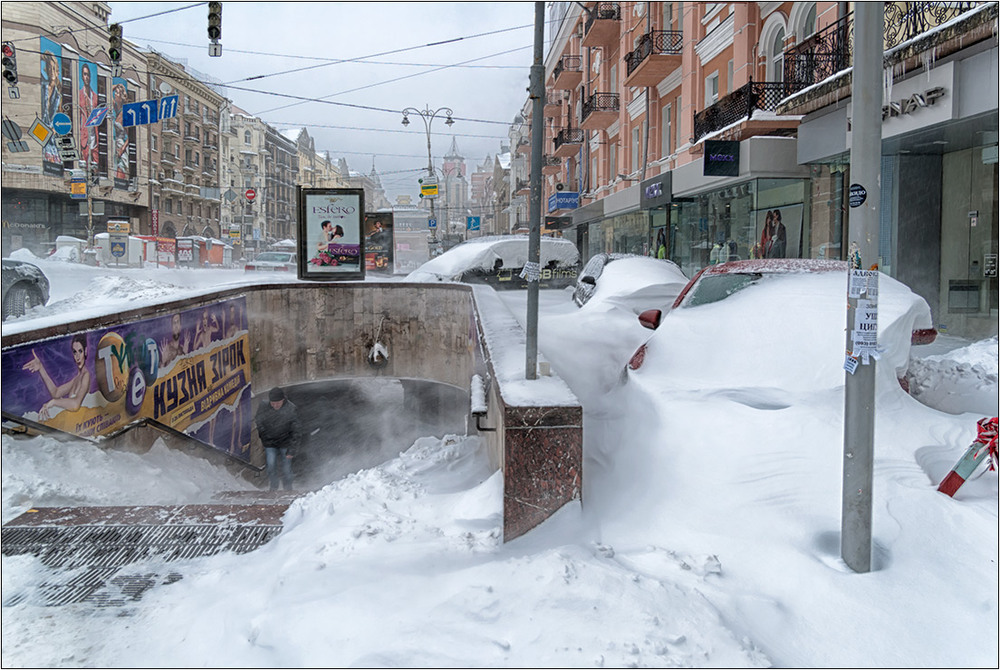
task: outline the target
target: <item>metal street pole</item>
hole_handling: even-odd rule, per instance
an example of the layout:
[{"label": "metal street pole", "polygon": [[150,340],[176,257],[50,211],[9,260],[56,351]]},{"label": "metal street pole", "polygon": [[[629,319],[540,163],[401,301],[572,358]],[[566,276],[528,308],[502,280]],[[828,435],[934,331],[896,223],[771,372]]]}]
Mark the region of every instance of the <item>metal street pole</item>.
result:
[{"label": "metal street pole", "polygon": [[[427,168],[429,178],[434,177],[434,169],[432,160],[431,145],[431,125],[433,120],[439,113],[444,112],[447,117],[445,123],[449,126],[453,125],[454,121],[452,118],[453,112],[450,108],[442,107],[432,112],[429,108],[429,105],[425,105],[425,109],[422,111],[412,107],[405,108],[402,112],[403,116],[402,125],[409,126],[408,114],[412,113],[421,117],[425,124],[425,128],[427,144],[428,163]],[[435,198],[430,198],[430,219],[436,219],[435,212]],[[437,242],[437,226],[432,231],[432,242]]]},{"label": "metal street pole", "polygon": [[847,349],[850,354],[846,359],[841,547],[841,557],[852,570],[863,573],[871,571],[873,458],[875,406],[875,362],[877,335],[881,152],[883,32],[884,2],[855,3],[855,47],[852,89],[850,187]]},{"label": "metal street pole", "polygon": [[535,2],[534,41],[533,63],[530,70],[529,97],[532,101],[530,200],[528,259],[524,271],[528,284],[526,327],[526,379],[533,380],[537,378],[538,314],[540,266],[541,193],[542,183],[541,173],[543,140],[544,72],[543,57],[544,35],[544,2]]}]

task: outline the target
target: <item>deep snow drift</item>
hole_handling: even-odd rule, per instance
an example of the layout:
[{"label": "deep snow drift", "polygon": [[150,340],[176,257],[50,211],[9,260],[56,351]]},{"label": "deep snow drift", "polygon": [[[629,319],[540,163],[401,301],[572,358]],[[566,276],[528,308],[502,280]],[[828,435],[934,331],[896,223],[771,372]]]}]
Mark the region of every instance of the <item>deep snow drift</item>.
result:
[{"label": "deep snow drift", "polygon": [[[838,557],[843,388],[796,394],[782,410],[759,409],[733,402],[732,395],[617,383],[624,362],[649,335],[632,312],[610,299],[575,308],[566,289],[541,295],[540,350],[586,406],[584,505],[570,505],[526,537],[501,544],[502,483],[475,436],[429,436],[399,447],[400,456],[304,495],[287,511],[282,535],[252,554],[218,556],[169,565],[185,578],[152,590],[128,608],[39,607],[26,602],[3,608],[3,665],[71,667],[488,666],[705,667],[812,666],[817,667],[996,666],[998,662],[997,474],[980,470],[952,500],[934,489],[975,435],[975,421],[997,403],[997,340],[969,344],[950,337],[914,353],[911,369],[922,403],[884,386],[878,400],[875,475],[875,570],[862,576],[850,572]],[[19,439],[3,437],[3,521],[32,505],[197,502],[246,484],[197,458],[158,446],[142,458],[48,438]],[[247,278],[224,271],[108,271],[67,265],[66,282],[43,260],[54,286],[52,302],[3,330],[114,308],[114,301],[170,299]],[[3,599],[43,581],[48,571],[31,557],[3,557]],[[500,301],[523,320],[524,293],[509,291]]]}]

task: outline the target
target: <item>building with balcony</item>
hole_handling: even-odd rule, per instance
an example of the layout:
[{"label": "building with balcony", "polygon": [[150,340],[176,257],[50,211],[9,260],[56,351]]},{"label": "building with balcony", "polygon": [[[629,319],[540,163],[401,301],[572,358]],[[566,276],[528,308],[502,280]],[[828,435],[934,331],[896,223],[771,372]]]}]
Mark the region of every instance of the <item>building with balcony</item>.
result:
[{"label": "building with balcony", "polygon": [[[266,124],[260,119],[235,106],[231,106],[228,113],[224,113],[221,132],[221,178],[222,186],[221,229],[234,248],[234,258],[247,259],[256,255],[262,248],[269,235],[265,213],[267,194],[265,189],[266,137]],[[252,192],[252,199],[246,196]]]},{"label": "building with balcony", "polygon": [[[107,231],[107,219],[127,219],[136,233],[150,233],[150,186],[156,179],[151,171],[148,126],[123,126],[123,104],[148,98],[146,55],[125,39],[123,43],[122,73],[113,78],[107,53],[110,4],[103,2],[27,2],[4,3],[2,15],[3,40],[12,42],[16,50],[18,80],[16,97],[8,93],[10,87],[3,81],[3,116],[22,130],[23,152],[7,137],[2,144],[2,242],[4,255],[23,247],[42,257],[54,249],[57,236],[67,236],[92,242],[94,234]],[[42,146],[27,135],[36,118],[48,127],[52,134]],[[92,109],[109,106],[111,113],[96,127],[85,126]],[[68,132],[60,137],[55,128],[67,120]]]},{"label": "building with balcony", "polygon": [[273,128],[265,124],[264,165],[264,192],[265,232],[263,236],[268,244],[287,239],[295,240],[298,236],[297,224],[298,218],[297,188],[299,165],[298,147],[295,143]]},{"label": "building with balcony", "polygon": [[200,236],[216,239],[229,238],[229,231],[221,228],[222,215],[220,151],[223,112],[228,113],[229,101],[206,82],[206,76],[189,70],[182,64],[161,53],[151,51],[146,53],[148,89],[158,96],[178,95],[176,116],[145,127],[149,137],[148,152],[151,172],[150,189],[153,216],[159,237]]},{"label": "building with balcony", "polygon": [[[584,260],[599,252],[655,253],[655,239],[665,239],[668,255],[690,276],[713,261],[756,256],[767,214],[778,211],[788,232],[787,256],[810,258],[844,258],[848,244],[846,193],[851,182],[849,172],[853,3],[559,2],[549,5],[550,38],[546,58],[546,102],[544,116],[543,204],[572,202],[553,193],[579,192],[578,205],[545,213],[561,220],[562,234],[576,242]],[[887,76],[883,130],[883,180],[880,267],[927,298],[939,326],[950,332],[975,337],[997,333],[997,3],[886,3],[884,33]],[[531,104],[525,103],[523,128],[510,138],[520,155],[530,156]],[[513,161],[512,190],[530,176]]]}]

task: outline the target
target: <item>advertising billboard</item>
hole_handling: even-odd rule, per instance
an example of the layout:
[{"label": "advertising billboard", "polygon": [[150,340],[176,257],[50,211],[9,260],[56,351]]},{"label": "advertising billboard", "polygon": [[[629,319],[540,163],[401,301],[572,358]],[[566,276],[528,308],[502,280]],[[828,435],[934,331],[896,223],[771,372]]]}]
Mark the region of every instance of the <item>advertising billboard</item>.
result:
[{"label": "advertising billboard", "polygon": [[392,274],[394,269],[393,256],[394,225],[392,212],[380,212],[365,214],[365,266],[366,272],[374,272],[386,274]]},{"label": "advertising billboard", "polygon": [[365,252],[364,219],[364,191],[360,189],[327,189],[299,188],[298,253],[298,275],[300,279],[320,279],[327,280],[364,279],[365,265],[363,261]]},{"label": "advertising billboard", "polygon": [[140,419],[152,419],[246,462],[250,462],[251,386],[245,297],[241,297],[168,315],[107,328],[83,332],[6,349],[2,354],[2,411],[80,437],[95,438],[112,434]]}]

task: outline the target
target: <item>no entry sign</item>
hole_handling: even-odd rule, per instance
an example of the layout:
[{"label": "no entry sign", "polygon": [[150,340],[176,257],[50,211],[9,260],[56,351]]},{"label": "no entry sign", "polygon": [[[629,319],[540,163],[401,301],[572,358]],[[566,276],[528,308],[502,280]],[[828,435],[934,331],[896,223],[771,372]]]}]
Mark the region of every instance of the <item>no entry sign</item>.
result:
[{"label": "no entry sign", "polygon": [[245,192],[245,197],[248,201],[252,202],[256,197],[256,191],[252,188],[248,188]]}]

